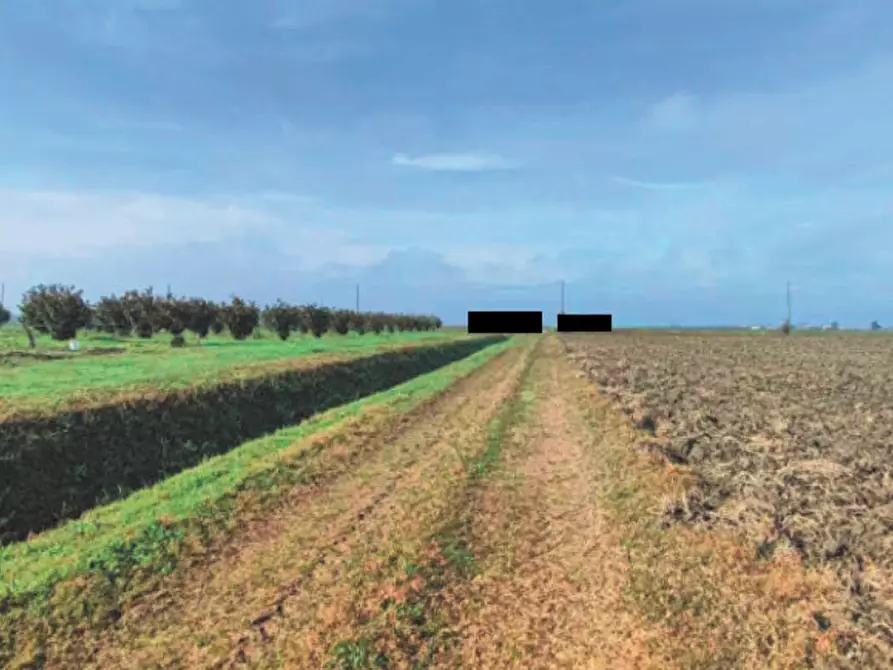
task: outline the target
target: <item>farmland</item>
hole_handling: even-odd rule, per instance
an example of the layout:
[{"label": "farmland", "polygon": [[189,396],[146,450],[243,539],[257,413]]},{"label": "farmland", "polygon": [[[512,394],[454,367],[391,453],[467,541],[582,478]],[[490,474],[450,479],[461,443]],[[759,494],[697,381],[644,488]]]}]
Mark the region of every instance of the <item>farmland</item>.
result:
[{"label": "farmland", "polygon": [[[890,443],[893,415],[886,405],[893,345],[885,336],[838,334],[810,337],[714,333],[664,334],[634,332],[595,336],[549,335],[483,338],[440,332],[234,341],[213,336],[179,349],[122,338],[124,352],[19,362],[0,368],[0,382],[13,406],[0,430],[16,493],[2,502],[15,507],[14,528],[40,531],[0,546],[0,667],[183,668],[883,668],[890,659]],[[106,495],[116,481],[125,490]]]},{"label": "farmland", "polygon": [[[23,355],[11,357],[0,378],[0,414],[29,413],[43,409],[54,411],[67,404],[107,402],[112,399],[133,396],[150,389],[154,392],[215,383],[240,375],[268,372],[284,363],[311,356],[343,359],[416,343],[444,340],[461,335],[436,332],[407,333],[356,336],[296,337],[284,342],[269,333],[263,339],[240,342],[220,336],[212,336],[200,345],[181,350],[172,349],[166,342],[146,342],[128,338],[85,336],[81,342],[83,350],[74,355],[60,354],[60,358],[48,360]],[[12,329],[0,329],[0,357],[4,332]],[[6,342],[13,340],[12,336],[6,335]]]},{"label": "farmland", "polygon": [[762,558],[792,549],[810,568],[832,570],[839,581],[841,598],[822,615],[825,625],[840,631],[853,627],[853,639],[840,641],[854,655],[881,668],[890,661],[893,642],[893,408],[889,405],[893,382],[893,341],[887,335],[845,334],[794,337],[711,334],[636,334],[615,338],[568,338],[566,347],[602,390],[644,432],[646,446],[695,475],[697,485],[666,508],[668,523],[693,525],[736,533]]}]

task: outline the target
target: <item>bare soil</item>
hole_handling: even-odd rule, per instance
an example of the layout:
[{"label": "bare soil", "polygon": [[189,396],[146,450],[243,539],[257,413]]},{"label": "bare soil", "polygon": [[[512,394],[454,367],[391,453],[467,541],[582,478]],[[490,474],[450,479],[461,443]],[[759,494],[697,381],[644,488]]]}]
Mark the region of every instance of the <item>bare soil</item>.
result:
[{"label": "bare soil", "polygon": [[792,548],[813,569],[833,569],[838,579],[840,609],[821,614],[821,627],[836,636],[840,667],[893,667],[893,405],[893,339],[883,335],[833,334],[818,336],[635,333],[563,338],[567,350],[607,397],[634,422],[646,445],[695,478],[696,486],[670,502],[665,511],[667,521],[743,534],[754,555],[763,559]]}]

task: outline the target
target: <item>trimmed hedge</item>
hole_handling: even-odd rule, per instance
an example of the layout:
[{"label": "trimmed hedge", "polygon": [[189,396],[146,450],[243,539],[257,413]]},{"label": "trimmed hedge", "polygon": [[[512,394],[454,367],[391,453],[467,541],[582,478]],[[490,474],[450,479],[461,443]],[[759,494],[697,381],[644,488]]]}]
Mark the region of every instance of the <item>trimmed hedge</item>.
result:
[{"label": "trimmed hedge", "polygon": [[257,437],[301,421],[314,414],[384,390],[458,360],[506,338],[498,337],[454,341],[393,351],[299,371],[289,371],[265,377],[228,382],[209,389],[179,390],[159,397],[67,413],[47,418],[18,420],[0,423],[0,544],[18,540],[72,518],[97,505],[115,500]]}]

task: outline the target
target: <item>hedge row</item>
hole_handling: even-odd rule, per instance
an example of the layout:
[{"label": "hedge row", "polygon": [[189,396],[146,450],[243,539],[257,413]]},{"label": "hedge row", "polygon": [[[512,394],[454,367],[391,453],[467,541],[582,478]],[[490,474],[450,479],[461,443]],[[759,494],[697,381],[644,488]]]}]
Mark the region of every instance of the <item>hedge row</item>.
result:
[{"label": "hedge row", "polygon": [[19,307],[23,325],[57,340],[73,339],[80,329],[95,330],[124,337],[134,335],[143,338],[150,338],[157,333],[166,332],[174,336],[171,344],[182,345],[182,333],[188,329],[202,339],[212,332],[219,334],[226,330],[237,340],[243,340],[250,336],[262,322],[286,340],[292,332],[311,333],[319,338],[328,331],[343,334],[353,331],[362,334],[368,331],[379,333],[386,331],[434,330],[443,326],[439,317],[381,313],[361,313],[315,305],[292,306],[281,301],[261,309],[254,303],[234,296],[229,303],[217,303],[201,298],[177,298],[172,295],[156,296],[151,289],[127,291],[120,297],[114,295],[103,297],[95,304],[88,303],[76,287],[55,284],[34,286],[26,292]]},{"label": "hedge row", "polygon": [[260,378],[231,381],[209,389],[177,390],[163,396],[63,414],[50,418],[0,422],[0,545],[76,517],[93,506],[114,500],[192,466],[210,456],[227,452],[241,443],[298,422],[314,414],[394,386],[458,360],[505,338],[493,337],[460,340],[432,345],[419,345],[299,371],[288,371]]}]

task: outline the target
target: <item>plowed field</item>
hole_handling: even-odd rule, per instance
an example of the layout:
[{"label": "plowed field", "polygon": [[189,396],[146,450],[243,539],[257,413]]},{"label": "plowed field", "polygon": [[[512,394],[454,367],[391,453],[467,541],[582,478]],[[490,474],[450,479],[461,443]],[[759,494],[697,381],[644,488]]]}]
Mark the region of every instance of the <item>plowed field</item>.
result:
[{"label": "plowed field", "polygon": [[639,333],[616,337],[574,337],[564,340],[572,355],[597,384],[603,395],[630,416],[647,437],[646,444],[695,477],[697,486],[666,506],[667,521],[730,531],[744,536],[753,554],[764,558],[786,548],[795,550],[809,567],[833,569],[839,581],[839,603],[816,617],[824,629],[838,632],[837,643],[854,667],[893,667],[893,344],[887,335],[839,334],[821,336],[654,334]]}]

